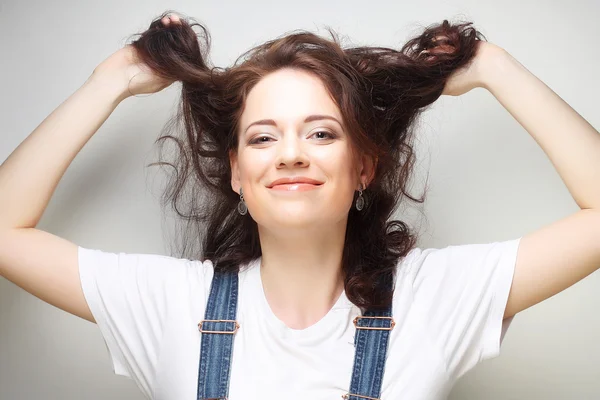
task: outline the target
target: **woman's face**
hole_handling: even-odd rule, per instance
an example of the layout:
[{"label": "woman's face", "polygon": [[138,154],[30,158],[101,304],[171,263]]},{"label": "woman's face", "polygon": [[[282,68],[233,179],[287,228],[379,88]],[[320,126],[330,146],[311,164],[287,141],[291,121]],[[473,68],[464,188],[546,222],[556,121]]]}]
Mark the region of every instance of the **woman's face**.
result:
[{"label": "woman's face", "polygon": [[[353,160],[350,138],[345,131],[340,111],[329,95],[320,79],[304,71],[282,69],[266,76],[249,91],[239,126],[239,142],[237,153],[230,153],[233,190],[239,193],[241,186],[248,211],[257,224],[271,230],[314,227],[338,223],[347,218],[354,194],[361,182],[366,183],[366,177],[361,175],[363,160],[357,165]],[[272,185],[278,178],[307,178],[320,183],[312,185]]]}]

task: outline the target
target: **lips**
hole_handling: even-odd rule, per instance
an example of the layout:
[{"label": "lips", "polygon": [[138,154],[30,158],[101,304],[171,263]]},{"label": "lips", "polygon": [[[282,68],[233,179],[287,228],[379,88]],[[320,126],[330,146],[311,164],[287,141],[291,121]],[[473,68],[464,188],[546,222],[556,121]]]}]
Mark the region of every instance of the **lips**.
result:
[{"label": "lips", "polygon": [[273,188],[277,186],[283,186],[283,185],[291,187],[294,186],[317,186],[323,184],[323,182],[311,178],[303,177],[288,177],[284,178],[281,178],[274,181],[267,187],[269,188]]},{"label": "lips", "polygon": [[320,187],[322,185],[317,185],[305,183],[294,183],[290,184],[279,184],[274,186],[269,190],[277,191],[281,191],[294,192],[314,190]]}]

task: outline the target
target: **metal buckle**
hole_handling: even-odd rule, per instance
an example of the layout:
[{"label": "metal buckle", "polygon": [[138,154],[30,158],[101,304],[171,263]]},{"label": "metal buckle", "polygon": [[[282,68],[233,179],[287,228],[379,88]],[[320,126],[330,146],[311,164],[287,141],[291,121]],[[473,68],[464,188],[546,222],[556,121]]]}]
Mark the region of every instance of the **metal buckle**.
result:
[{"label": "metal buckle", "polygon": [[342,398],[347,399],[351,396],[354,396],[366,399],[375,400],[379,400],[379,398],[377,398],[365,396],[354,394],[347,393],[347,394],[342,395]]},{"label": "metal buckle", "polygon": [[[202,320],[198,325],[199,332],[204,333],[212,333],[231,334],[235,334],[239,328],[240,326],[237,321],[238,320]],[[203,322],[231,322],[235,323],[235,329],[232,331],[208,331],[202,330],[202,326]]]},{"label": "metal buckle", "polygon": [[[392,330],[395,325],[395,322],[392,317],[385,317],[365,316],[357,316],[353,321],[356,328],[356,329],[375,330]],[[356,324],[358,324],[358,320],[363,318],[384,319],[388,319],[392,322],[391,323],[389,328],[383,327],[361,327]]]}]

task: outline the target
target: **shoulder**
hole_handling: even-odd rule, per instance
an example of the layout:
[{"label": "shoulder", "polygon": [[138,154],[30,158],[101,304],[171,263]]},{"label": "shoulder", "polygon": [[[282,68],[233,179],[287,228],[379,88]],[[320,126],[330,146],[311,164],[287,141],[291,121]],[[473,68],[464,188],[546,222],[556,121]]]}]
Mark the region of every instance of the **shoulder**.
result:
[{"label": "shoulder", "polygon": [[413,248],[399,263],[399,270],[404,270],[405,277],[411,280],[413,284],[417,286],[425,280],[438,280],[461,279],[467,276],[488,275],[499,269],[513,270],[520,238],[511,240],[457,245],[450,245],[443,247],[421,248]]},{"label": "shoulder", "polygon": [[213,264],[211,260],[204,260],[181,258],[159,254],[127,252],[112,252],[78,246],[78,257],[79,267],[82,277],[112,281],[117,278],[121,283],[145,282],[145,284],[167,282],[178,282],[195,278],[201,280],[212,278],[213,270]]}]

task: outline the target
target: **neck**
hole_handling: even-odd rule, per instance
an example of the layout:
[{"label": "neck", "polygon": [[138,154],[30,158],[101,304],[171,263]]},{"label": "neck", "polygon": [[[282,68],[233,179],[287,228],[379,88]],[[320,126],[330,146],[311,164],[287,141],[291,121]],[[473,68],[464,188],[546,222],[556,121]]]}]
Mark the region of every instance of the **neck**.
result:
[{"label": "neck", "polygon": [[275,232],[259,226],[259,232],[262,254],[260,272],[266,298],[273,313],[291,329],[304,329],[314,324],[327,314],[339,298],[343,290],[342,258],[347,220],[343,220],[337,225],[306,230],[281,231]]}]

